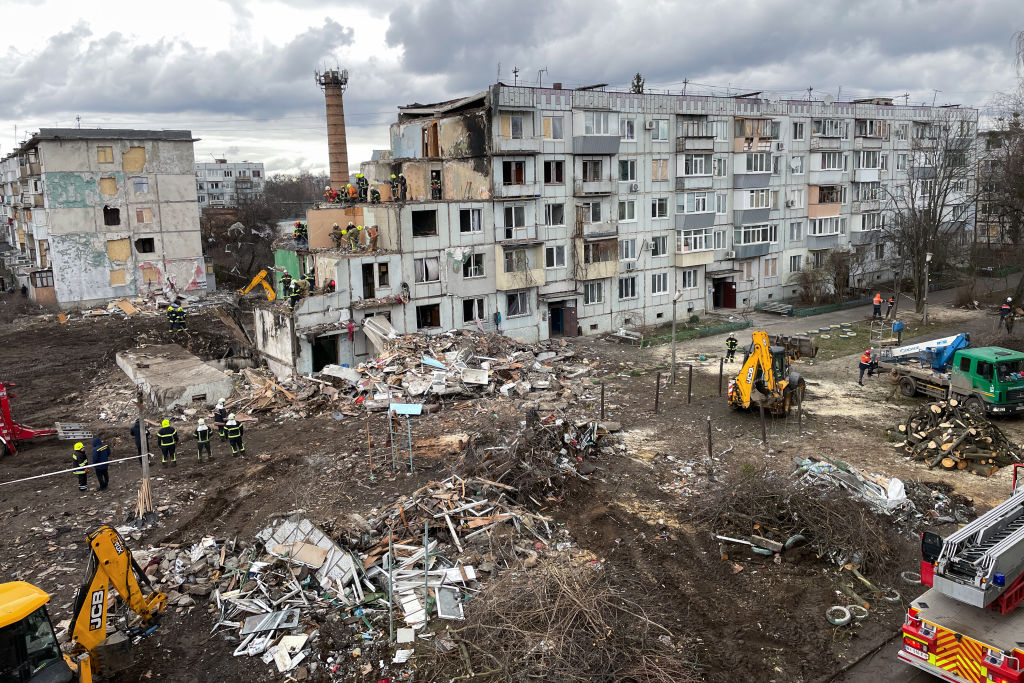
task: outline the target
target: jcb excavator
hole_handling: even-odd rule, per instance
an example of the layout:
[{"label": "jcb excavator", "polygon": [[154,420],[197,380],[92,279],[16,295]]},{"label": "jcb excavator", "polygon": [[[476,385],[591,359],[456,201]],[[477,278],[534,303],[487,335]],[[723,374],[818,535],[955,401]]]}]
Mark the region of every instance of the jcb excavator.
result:
[{"label": "jcb excavator", "polygon": [[266,269],[262,269],[250,282],[247,286],[242,289],[238,290],[239,294],[243,296],[249,293],[252,289],[258,285],[262,285],[265,291],[266,295],[268,301],[273,301],[277,298],[275,290],[271,284],[267,282],[268,272]]},{"label": "jcb excavator", "polygon": [[802,399],[805,391],[805,380],[790,368],[790,359],[784,346],[770,346],[769,335],[764,331],[754,331],[752,335],[752,344],[747,348],[744,362],[737,376],[729,381],[728,390],[728,400],[731,407],[747,409],[755,405],[762,405],[776,415],[786,415],[792,406]]},{"label": "jcb excavator", "polygon": [[[0,680],[4,683],[91,683],[94,673],[108,674],[132,665],[130,646],[134,640],[151,634],[157,628],[156,619],[166,606],[166,595],[152,589],[148,579],[117,532],[109,526],[103,526],[87,536],[91,553],[86,576],[75,601],[71,629],[71,648],[68,654],[62,653],[45,606],[51,596],[43,590],[23,581],[0,584]],[[137,617],[126,630],[108,635],[107,624],[111,585],[123,602]],[[150,589],[148,595],[143,593],[140,581]]]}]

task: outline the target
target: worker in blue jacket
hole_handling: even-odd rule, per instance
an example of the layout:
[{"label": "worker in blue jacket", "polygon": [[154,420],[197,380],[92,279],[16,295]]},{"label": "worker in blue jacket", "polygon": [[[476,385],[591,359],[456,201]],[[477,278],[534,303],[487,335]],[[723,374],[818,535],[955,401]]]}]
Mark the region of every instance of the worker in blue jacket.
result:
[{"label": "worker in blue jacket", "polygon": [[108,469],[107,463],[110,458],[110,449],[109,445],[103,442],[99,436],[94,436],[92,443],[93,448],[92,463],[97,466],[93,468],[99,485],[98,490],[106,490],[109,482]]}]

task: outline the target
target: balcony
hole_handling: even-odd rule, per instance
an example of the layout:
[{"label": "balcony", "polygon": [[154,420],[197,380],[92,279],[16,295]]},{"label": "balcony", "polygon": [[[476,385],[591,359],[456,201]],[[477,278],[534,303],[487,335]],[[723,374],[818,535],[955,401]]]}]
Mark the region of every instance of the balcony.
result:
[{"label": "balcony", "polygon": [[715,253],[713,249],[699,251],[679,252],[675,253],[675,260],[674,265],[677,267],[692,267],[711,264],[715,260],[714,255]]},{"label": "balcony", "polygon": [[856,213],[880,211],[881,207],[881,201],[877,199],[873,200],[864,200],[854,201],[851,206],[852,213]]},{"label": "balcony", "polygon": [[829,235],[808,235],[807,240],[807,246],[809,250],[814,250],[833,249],[838,247],[840,235],[835,234]]},{"label": "balcony", "polygon": [[860,246],[869,245],[878,242],[881,236],[881,232],[878,230],[869,230],[865,231],[859,230],[854,230],[850,232],[850,244],[854,246]]},{"label": "balcony", "polygon": [[773,147],[774,138],[757,137],[751,138],[738,137],[734,139],[733,151],[736,153],[755,152],[765,152],[772,151]]},{"label": "balcony", "polygon": [[815,151],[820,150],[824,151],[835,150],[840,150],[841,146],[842,138],[834,137],[813,136],[810,141],[810,150]]},{"label": "balcony", "polygon": [[506,249],[510,249],[512,245],[505,246],[495,245],[495,261],[496,265],[495,284],[496,290],[503,291],[515,290],[541,286],[546,283],[545,270],[542,266],[543,262],[543,249],[541,245],[532,245],[524,248],[527,253],[526,269],[509,272],[505,272],[504,266]]},{"label": "balcony", "polygon": [[516,154],[537,153],[541,151],[541,137],[532,136],[531,137],[513,138],[499,137],[496,142],[494,154]]},{"label": "balcony", "polygon": [[769,253],[772,245],[766,242],[752,244],[740,245],[734,245],[735,259],[742,259],[756,257],[765,255]]},{"label": "balcony", "polygon": [[516,242],[520,241],[531,242],[536,242],[537,238],[537,225],[530,225],[526,226],[509,227],[497,226],[495,229],[495,241],[502,242]]},{"label": "balcony", "polygon": [[494,195],[496,199],[513,198],[536,197],[540,195],[539,184],[535,183],[507,184],[496,183]]},{"label": "balcony", "polygon": [[808,173],[808,185],[838,185],[844,183],[848,178],[848,172],[841,170],[813,170]]},{"label": "balcony", "polygon": [[598,156],[618,154],[621,138],[617,135],[582,135],[584,136],[573,136],[573,154],[592,155]]},{"label": "balcony", "polygon": [[882,149],[883,144],[883,139],[879,137],[872,137],[858,136],[854,138],[853,149],[856,150],[877,150]]},{"label": "balcony", "polygon": [[585,263],[581,265],[581,274],[579,279],[584,280],[592,280],[616,277],[619,272],[619,263],[616,259],[593,263]]},{"label": "balcony", "polygon": [[593,222],[586,222],[582,223],[583,237],[609,236],[614,236],[618,234],[618,219],[610,218],[603,221]]},{"label": "balcony", "polygon": [[613,187],[613,182],[609,179],[586,181],[588,180],[578,180],[574,181],[574,196],[584,196],[607,195],[612,193]]},{"label": "balcony", "polygon": [[714,145],[713,130],[708,136],[696,137],[676,137],[675,148],[676,152],[680,153],[688,151],[713,151]]},{"label": "balcony", "polygon": [[856,182],[878,182],[880,179],[879,169],[876,168],[872,169],[863,168],[859,169],[855,169],[853,175],[853,180]]},{"label": "balcony", "polygon": [[693,190],[700,190],[711,189],[713,184],[713,178],[710,174],[706,176],[685,176],[676,178],[676,191]]}]

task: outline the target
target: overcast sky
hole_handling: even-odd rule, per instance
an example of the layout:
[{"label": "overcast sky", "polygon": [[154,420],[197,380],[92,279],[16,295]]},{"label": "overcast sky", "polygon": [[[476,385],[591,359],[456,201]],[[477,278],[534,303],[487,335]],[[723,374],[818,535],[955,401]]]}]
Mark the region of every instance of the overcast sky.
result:
[{"label": "overcast sky", "polygon": [[682,91],[706,94],[759,90],[790,98],[822,97],[909,96],[910,103],[960,103],[984,108],[993,92],[1014,87],[1011,36],[1024,27],[1024,4],[1021,0],[841,1],[756,0],[702,1],[528,0],[401,0],[377,3],[321,0],[177,0],[173,2],[50,0],[0,0],[0,58],[0,156],[28,131],[50,126],[89,127],[190,128],[197,137],[196,160],[225,155],[233,160],[264,161],[269,172],[324,171],[327,155],[323,97],[313,78],[314,69],[337,65],[350,71],[345,102],[351,165],[388,146],[387,125],[395,119],[397,106],[414,102],[433,102],[481,91],[498,78],[511,84],[518,66],[520,83],[578,85],[605,82],[625,88],[636,71],[644,74],[649,89]]}]

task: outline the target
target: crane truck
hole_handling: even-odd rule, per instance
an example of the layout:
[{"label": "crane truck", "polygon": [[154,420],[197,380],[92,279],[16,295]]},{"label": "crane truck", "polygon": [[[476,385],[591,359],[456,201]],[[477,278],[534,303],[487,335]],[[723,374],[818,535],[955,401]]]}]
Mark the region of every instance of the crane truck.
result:
[{"label": "crane truck", "polygon": [[[94,674],[109,674],[131,665],[131,645],[133,640],[151,634],[157,627],[156,619],[166,606],[166,596],[152,588],[148,579],[117,532],[109,526],[103,526],[88,536],[90,557],[85,579],[79,589],[74,603],[70,634],[72,646],[67,654],[62,653],[45,605],[51,597],[45,591],[22,580],[0,584],[0,681],[7,683],[91,683]],[[108,634],[108,609],[111,602],[111,586],[126,606],[137,615],[136,623],[124,630]],[[142,584],[150,590],[143,593]]]},{"label": "crane truck", "polygon": [[1014,464],[1013,492],[1007,500],[944,539],[936,533],[927,531],[922,534],[921,557],[921,580],[929,589],[910,604],[902,630],[902,646],[897,656],[901,660],[952,683],[1024,683],[1024,610],[1016,609],[1024,599],[1024,486],[1018,475],[1024,475],[1024,465]]},{"label": "crane truck", "polygon": [[792,406],[802,400],[805,389],[805,382],[799,374],[791,370],[789,357],[785,346],[771,346],[768,334],[764,331],[753,331],[752,344],[747,347],[744,361],[737,376],[728,381],[728,399],[730,406],[739,409],[748,409],[755,405],[762,405],[774,414],[781,415],[788,414]]},{"label": "crane truck", "polygon": [[881,349],[879,359],[879,369],[887,371],[897,383],[901,394],[908,397],[920,394],[940,399],[955,398],[972,411],[996,415],[1010,415],[1024,412],[1024,353],[998,347],[970,347],[970,334],[962,333],[940,339],[888,349]]}]

